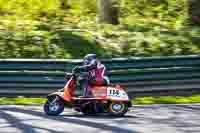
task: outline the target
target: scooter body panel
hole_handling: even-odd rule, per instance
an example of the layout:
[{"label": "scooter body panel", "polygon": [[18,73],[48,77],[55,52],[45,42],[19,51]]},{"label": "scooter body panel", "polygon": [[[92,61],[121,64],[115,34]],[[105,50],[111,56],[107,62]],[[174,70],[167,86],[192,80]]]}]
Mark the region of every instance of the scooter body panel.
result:
[{"label": "scooter body panel", "polygon": [[[121,86],[117,85],[113,86],[114,85],[106,86],[91,86],[89,91],[91,92],[91,96],[87,97],[75,97],[74,94],[75,89],[76,85],[76,79],[73,75],[68,81],[64,87],[64,91],[59,91],[48,95],[47,98],[53,97],[54,99],[54,96],[59,97],[57,100],[59,101],[59,99],[66,105],[68,104],[77,111],[82,112],[85,114],[95,113],[100,112],[105,112],[113,114],[119,116],[124,114],[128,111],[128,107],[130,107],[131,103],[129,98],[127,94]],[[48,101],[47,102],[44,107],[48,115],[48,109],[50,105]],[[58,115],[60,112],[54,114]]]}]

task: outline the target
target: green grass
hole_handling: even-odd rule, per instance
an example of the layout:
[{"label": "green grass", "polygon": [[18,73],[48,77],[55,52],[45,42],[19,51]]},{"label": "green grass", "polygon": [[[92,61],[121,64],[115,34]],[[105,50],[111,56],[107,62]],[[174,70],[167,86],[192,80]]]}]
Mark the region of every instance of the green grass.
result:
[{"label": "green grass", "polygon": [[44,103],[46,99],[44,98],[0,98],[0,104],[10,104],[25,105],[33,105],[38,104],[36,105],[40,104],[39,105]]},{"label": "green grass", "polygon": [[[200,103],[200,95],[195,95],[191,96],[168,96],[150,97],[137,97],[134,99],[132,99],[132,103],[135,104],[175,104],[192,103]],[[0,98],[0,104],[10,104],[27,105],[39,105],[43,104],[46,100],[45,98]]]},{"label": "green grass", "polygon": [[194,95],[192,96],[185,97],[183,96],[167,96],[151,97],[138,97],[132,100],[133,103],[136,104],[177,104],[192,103],[200,103],[200,95]]}]

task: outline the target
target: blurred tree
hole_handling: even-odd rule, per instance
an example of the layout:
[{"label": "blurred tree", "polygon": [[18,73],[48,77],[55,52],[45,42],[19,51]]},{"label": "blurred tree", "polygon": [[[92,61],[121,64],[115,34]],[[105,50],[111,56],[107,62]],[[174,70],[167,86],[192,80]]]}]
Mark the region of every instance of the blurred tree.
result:
[{"label": "blurred tree", "polygon": [[119,0],[98,0],[97,4],[98,10],[98,21],[101,23],[105,23],[112,24],[116,25],[119,24]]},{"label": "blurred tree", "polygon": [[66,0],[60,0],[61,6],[62,9],[66,9],[70,7],[69,3],[68,2],[70,1]]},{"label": "blurred tree", "polygon": [[188,9],[189,19],[191,23],[200,25],[200,7],[199,9],[200,5],[200,0],[188,0],[189,4],[187,5],[189,6]]},{"label": "blurred tree", "polygon": [[80,5],[81,3],[81,9],[84,14],[85,12],[85,15],[90,15],[91,14],[96,15],[97,9],[97,3],[96,5],[97,1],[98,0],[81,0]]}]

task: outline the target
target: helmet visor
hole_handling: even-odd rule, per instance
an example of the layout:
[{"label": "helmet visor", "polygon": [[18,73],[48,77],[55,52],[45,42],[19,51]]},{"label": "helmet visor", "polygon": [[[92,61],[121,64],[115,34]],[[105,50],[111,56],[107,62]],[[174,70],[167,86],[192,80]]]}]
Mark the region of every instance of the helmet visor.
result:
[{"label": "helmet visor", "polygon": [[87,65],[91,62],[90,61],[86,59],[83,61],[83,65]]}]

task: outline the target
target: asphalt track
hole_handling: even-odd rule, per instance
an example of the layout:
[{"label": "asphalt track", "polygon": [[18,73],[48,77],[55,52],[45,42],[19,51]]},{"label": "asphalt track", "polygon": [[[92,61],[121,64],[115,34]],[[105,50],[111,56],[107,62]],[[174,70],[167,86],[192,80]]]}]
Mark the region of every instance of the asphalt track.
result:
[{"label": "asphalt track", "polygon": [[200,133],[200,104],[192,104],[188,105],[186,104],[184,105],[152,105],[138,106],[134,106],[128,114],[124,117],[118,118],[114,117],[100,116],[85,116],[79,113],[74,112],[70,109],[66,109],[64,113],[59,116],[54,117],[52,116],[47,116],[44,114],[41,106],[28,106],[6,105],[0,105],[0,133]]}]

